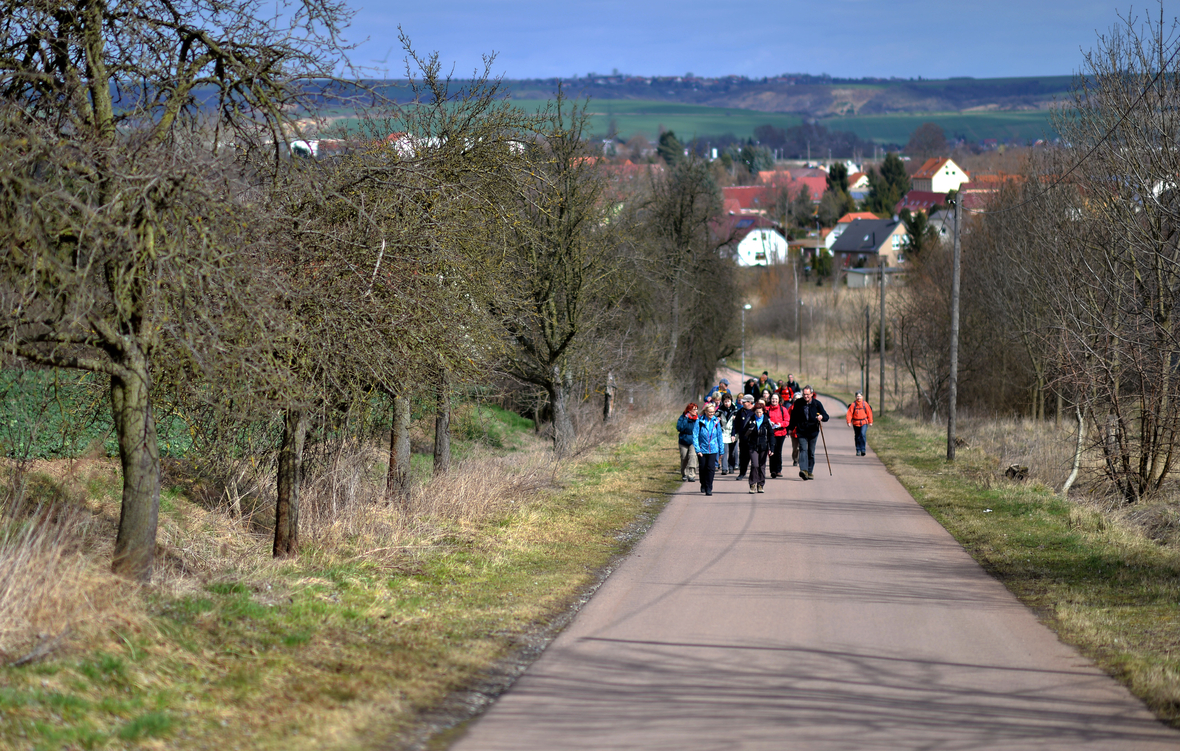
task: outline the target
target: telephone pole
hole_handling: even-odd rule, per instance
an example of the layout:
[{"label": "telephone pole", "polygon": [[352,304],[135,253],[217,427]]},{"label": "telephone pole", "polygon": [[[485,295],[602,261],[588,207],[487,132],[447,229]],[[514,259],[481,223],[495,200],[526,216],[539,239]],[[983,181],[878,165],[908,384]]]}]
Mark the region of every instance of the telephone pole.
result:
[{"label": "telephone pole", "polygon": [[872,347],[871,348],[870,305],[865,305],[865,352],[866,358],[864,370],[864,386],[863,393],[867,397],[870,392],[871,359]]},{"label": "telephone pole", "polygon": [[959,328],[960,276],[962,195],[955,196],[953,259],[951,300],[950,368],[949,379],[947,453],[947,461],[951,462],[955,461],[956,445],[956,422]]},{"label": "telephone pole", "polygon": [[[884,412],[885,380],[885,353],[886,349],[885,312],[885,272],[888,266],[886,256],[886,263],[879,266],[880,282],[880,304],[879,327],[880,334],[879,351],[880,358],[879,389],[878,410]],[[869,396],[865,394],[866,400]]]}]

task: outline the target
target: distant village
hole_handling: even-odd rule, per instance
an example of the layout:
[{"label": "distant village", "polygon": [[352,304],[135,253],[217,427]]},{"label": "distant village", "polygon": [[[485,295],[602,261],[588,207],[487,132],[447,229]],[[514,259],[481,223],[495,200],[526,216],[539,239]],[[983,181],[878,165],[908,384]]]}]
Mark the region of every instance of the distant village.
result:
[{"label": "distant village", "polygon": [[[820,219],[818,208],[831,188],[831,175],[837,170],[847,176],[847,193],[856,206],[864,206],[870,194],[870,174],[861,164],[844,160],[826,163],[807,163],[756,172],[753,184],[722,186],[722,214],[714,224],[714,233],[729,248],[740,267],[765,266],[800,258],[806,272],[810,272],[825,255],[832,260],[829,274],[844,274],[849,286],[867,286],[883,267],[890,274],[903,274],[906,261],[906,214],[923,214],[941,238],[953,231],[953,214],[947,209],[949,196],[960,195],[966,208],[981,208],[1000,187],[1015,176],[1001,172],[972,174],[948,157],[930,157],[911,171],[907,169],[909,188],[888,212],[846,211],[827,227]],[[660,162],[635,164],[626,159],[620,164],[602,165],[616,180],[630,180],[649,172],[662,173],[666,167]],[[814,206],[815,226],[807,230],[788,225],[788,211],[797,210],[801,200]]]},{"label": "distant village", "polygon": [[[953,218],[947,207],[951,195],[961,195],[965,208],[981,208],[1004,183],[1018,178],[1005,172],[970,172],[948,157],[930,157],[914,166],[908,157],[891,155],[906,164],[907,188],[891,206],[877,206],[878,211],[849,210],[825,224],[821,210],[836,174],[849,207],[865,207],[871,195],[871,168],[850,160],[819,162],[775,161],[773,169],[749,171],[740,166],[742,184],[721,185],[722,210],[711,226],[719,244],[742,267],[770,266],[798,259],[805,275],[842,276],[851,288],[871,284],[878,274],[904,275],[906,261],[907,215],[923,214],[940,238],[953,231]],[[636,162],[621,154],[582,158],[603,170],[614,183],[625,184],[658,177],[668,168],[654,145],[645,139],[630,152]],[[290,143],[293,156],[319,158],[347,151],[350,145],[343,141],[324,139]],[[398,132],[386,139],[398,153],[408,155],[422,145],[408,134]],[[718,149],[712,149],[703,156],[716,166],[715,173],[726,175]],[[814,226],[800,228],[798,220],[801,213],[813,218]],[[980,144],[984,150],[995,148],[995,144]]]}]

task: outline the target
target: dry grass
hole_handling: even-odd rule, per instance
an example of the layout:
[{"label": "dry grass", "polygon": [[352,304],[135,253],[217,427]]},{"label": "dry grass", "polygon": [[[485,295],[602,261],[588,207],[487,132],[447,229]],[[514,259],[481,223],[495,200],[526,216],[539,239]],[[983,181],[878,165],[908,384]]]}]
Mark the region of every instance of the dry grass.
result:
[{"label": "dry grass", "polygon": [[5,466],[9,490],[0,519],[0,664],[33,662],[72,641],[84,640],[95,633],[136,617],[138,588],[119,579],[109,572],[110,546],[99,539],[112,526],[103,515],[101,499],[90,500],[85,486],[88,481],[102,488],[103,470],[92,462],[39,462]]},{"label": "dry grass", "polygon": [[[157,566],[151,586],[141,588],[107,573],[119,503],[116,461],[46,462],[27,468],[26,510],[3,517],[7,534],[0,542],[0,664],[30,655],[33,666],[0,671],[0,746],[27,737],[46,747],[140,745],[217,745],[224,748],[309,748],[370,746],[470,681],[528,631],[564,610],[616,549],[631,544],[618,533],[661,501],[637,495],[656,478],[624,471],[629,461],[662,462],[653,427],[669,430],[667,414],[630,414],[605,427],[588,406],[573,455],[557,463],[545,437],[517,429],[507,450],[462,443],[448,475],[430,478],[428,457],[415,457],[415,488],[407,505],[388,502],[384,495],[386,446],[377,441],[322,446],[304,481],[300,557],[277,562],[270,557],[269,464],[263,461],[226,462],[221,477],[205,474],[185,482],[183,467],[170,466],[161,503]],[[633,458],[622,442],[640,437],[646,447]],[[63,701],[73,708],[61,722]]]}]

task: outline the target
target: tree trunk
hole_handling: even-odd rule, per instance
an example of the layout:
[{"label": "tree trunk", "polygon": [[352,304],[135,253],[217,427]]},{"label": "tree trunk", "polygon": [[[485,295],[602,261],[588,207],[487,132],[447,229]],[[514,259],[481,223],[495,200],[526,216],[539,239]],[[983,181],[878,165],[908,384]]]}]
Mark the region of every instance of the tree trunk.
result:
[{"label": "tree trunk", "polygon": [[284,414],[284,429],[279,457],[277,483],[277,494],[274,544],[272,553],[274,558],[286,558],[296,556],[298,548],[298,528],[303,451],[307,429],[307,419],[305,411],[289,409]]},{"label": "tree trunk", "polygon": [[568,393],[559,367],[555,365],[552,372],[552,377],[548,386],[548,390],[553,414],[554,438],[554,447],[556,455],[561,458],[572,448],[574,440],[574,433],[571,416],[568,409]]},{"label": "tree trunk", "polygon": [[411,448],[409,431],[410,423],[410,407],[408,398],[404,396],[395,396],[393,402],[393,420],[391,431],[389,466],[387,477],[387,497],[399,504],[403,512],[408,510],[410,487],[410,470]]},{"label": "tree trunk", "polygon": [[111,376],[112,417],[118,441],[123,477],[123,487],[120,517],[112,564],[113,572],[145,583],[151,577],[156,546],[161,478],[159,450],[150,393],[151,382],[146,360],[137,357],[134,363],[124,363],[126,376]]},{"label": "tree trunk", "polygon": [[433,472],[435,476],[444,475],[449,469],[451,459],[450,438],[449,431],[450,415],[449,384],[445,370],[441,375],[437,395],[437,406],[436,411]]}]

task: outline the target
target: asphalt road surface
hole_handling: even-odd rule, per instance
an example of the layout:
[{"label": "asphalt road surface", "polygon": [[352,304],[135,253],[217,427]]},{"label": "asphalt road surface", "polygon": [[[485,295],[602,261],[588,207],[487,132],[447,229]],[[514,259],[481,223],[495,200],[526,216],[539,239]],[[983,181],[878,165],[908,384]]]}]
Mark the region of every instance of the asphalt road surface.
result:
[{"label": "asphalt road surface", "polygon": [[[890,476],[873,454],[857,457],[839,405],[827,399],[832,421],[824,426],[834,477],[819,454],[813,482],[791,475],[768,482],[766,494],[750,495],[746,482],[718,476],[713,497],[705,497],[694,483],[681,488],[648,534],[534,665],[451,747],[457,751],[592,749],[857,749],[1070,749],[1179,749],[1180,733],[1163,726],[1128,692],[1049,631],[960,547]],[[669,467],[678,470],[676,450],[670,446]]]}]

